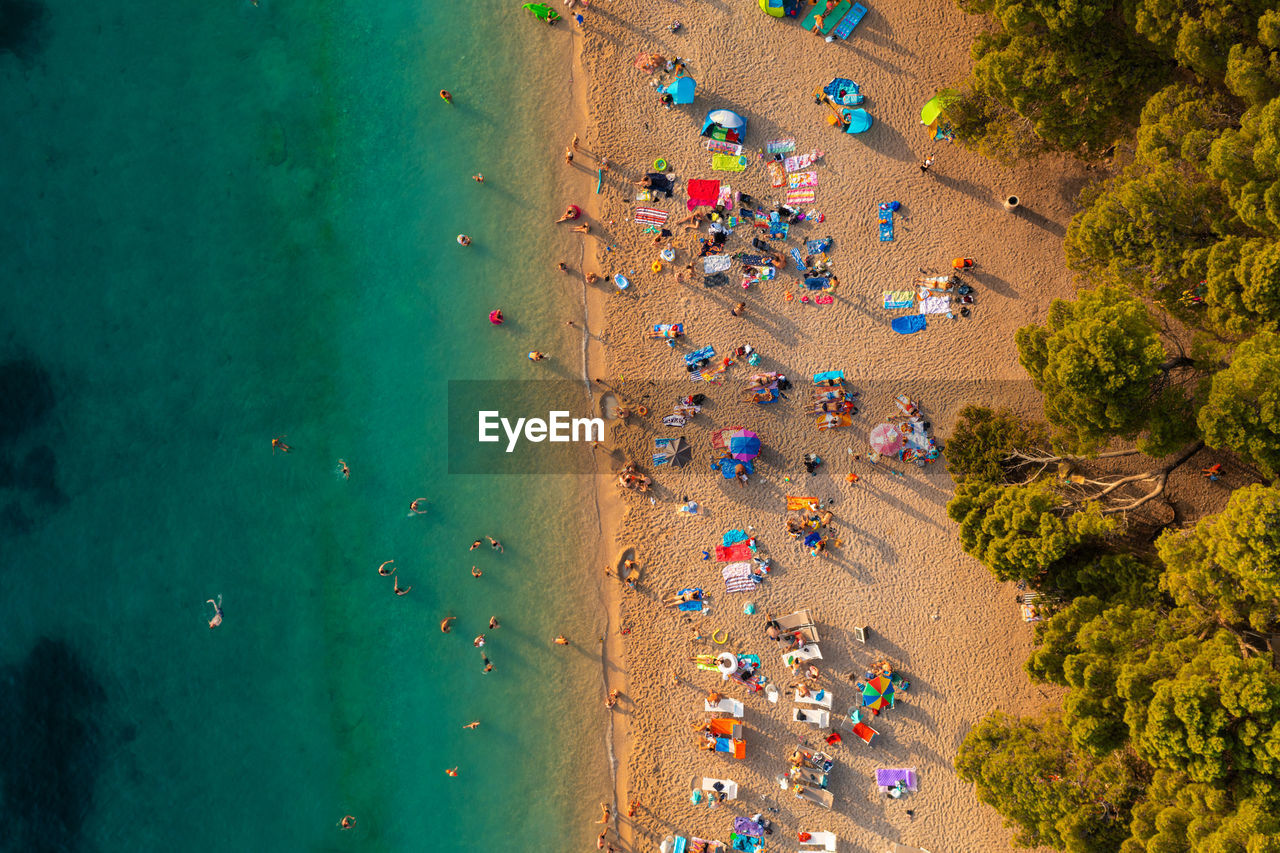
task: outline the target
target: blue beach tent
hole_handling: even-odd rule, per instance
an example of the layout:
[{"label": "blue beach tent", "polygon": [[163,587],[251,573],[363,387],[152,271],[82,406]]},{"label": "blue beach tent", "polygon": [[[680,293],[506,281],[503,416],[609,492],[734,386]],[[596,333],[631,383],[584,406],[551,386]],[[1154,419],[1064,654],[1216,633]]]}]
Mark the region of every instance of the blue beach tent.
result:
[{"label": "blue beach tent", "polygon": [[661,89],[661,93],[670,94],[675,104],[690,104],[694,101],[696,82],[692,77],[683,76],[676,79]]},{"label": "blue beach tent", "polygon": [[741,142],[744,135],[747,122],[743,117],[732,111],[723,109],[710,111],[706,116],[701,132],[702,136],[726,141]]}]

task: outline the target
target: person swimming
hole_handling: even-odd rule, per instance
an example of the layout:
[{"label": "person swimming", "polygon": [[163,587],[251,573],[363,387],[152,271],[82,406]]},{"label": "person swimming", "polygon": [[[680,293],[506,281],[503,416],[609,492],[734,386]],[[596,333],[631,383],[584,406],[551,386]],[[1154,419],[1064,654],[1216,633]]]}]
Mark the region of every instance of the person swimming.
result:
[{"label": "person swimming", "polygon": [[342,829],[345,830],[352,828],[356,825],[356,817],[349,815],[345,815],[337,825]]},{"label": "person swimming", "polygon": [[398,586],[398,576],[394,581],[394,591],[396,595],[401,596],[406,594],[412,589],[412,585],[402,589]]},{"label": "person swimming", "polygon": [[482,173],[478,173],[474,175],[473,174],[472,179],[478,183],[484,183],[484,177]]},{"label": "person swimming", "polygon": [[554,643],[558,645],[569,645],[569,641],[564,635],[560,635],[555,638]]},{"label": "person swimming", "polygon": [[425,514],[427,511],[426,506],[427,502],[427,498],[415,498],[410,505],[410,511],[414,514]]},{"label": "person swimming", "polygon": [[475,578],[480,578],[483,573],[476,565],[471,568],[471,575]]},{"label": "person swimming", "polygon": [[288,453],[292,449],[282,440],[288,436],[279,436],[272,439],[273,456],[277,448],[283,453]]},{"label": "person swimming", "polygon": [[445,771],[448,776],[453,777],[458,777],[458,768],[456,765],[454,768],[448,769]]},{"label": "person swimming", "polygon": [[338,473],[345,479],[349,480],[350,474],[350,469],[344,459],[338,459]]},{"label": "person swimming", "polygon": [[456,620],[457,617],[451,616],[446,616],[440,624],[440,630],[444,633],[450,633],[452,626],[452,622]]},{"label": "person swimming", "polygon": [[496,616],[491,616],[489,623],[489,627],[491,630],[499,627],[499,621]]},{"label": "person swimming", "polygon": [[222,596],[219,595],[216,602],[212,599],[206,601],[214,606],[214,614],[209,623],[210,629],[218,627],[222,624],[223,620],[222,600]]},{"label": "person swimming", "polygon": [[459,234],[456,239],[460,246],[469,246],[472,242],[470,237],[464,234]]},{"label": "person swimming", "polygon": [[485,635],[480,633],[473,641],[473,646],[479,648],[484,647],[485,643]]},{"label": "person swimming", "polygon": [[492,537],[486,536],[489,542],[492,550],[497,551],[500,553],[504,552],[503,546],[499,541]]},{"label": "person swimming", "polygon": [[439,93],[440,97],[447,103],[451,105],[453,102],[451,93],[449,91],[442,89]]},{"label": "person swimming", "polygon": [[473,729],[478,728],[480,724],[480,720],[476,720],[463,726],[464,729]]},{"label": "person swimming", "polygon": [[546,358],[545,354],[540,351],[535,351],[528,352],[528,359],[532,361],[540,361]]},{"label": "person swimming", "polygon": [[379,575],[384,577],[394,575],[395,569],[393,566],[389,571],[386,567],[394,562],[394,560],[389,560],[384,562],[379,566],[378,571]]}]

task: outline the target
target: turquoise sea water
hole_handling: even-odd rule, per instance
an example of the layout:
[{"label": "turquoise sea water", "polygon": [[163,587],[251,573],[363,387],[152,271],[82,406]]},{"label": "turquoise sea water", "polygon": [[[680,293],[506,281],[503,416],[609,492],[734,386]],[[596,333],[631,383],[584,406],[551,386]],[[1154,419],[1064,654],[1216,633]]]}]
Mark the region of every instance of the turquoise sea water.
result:
[{"label": "turquoise sea water", "polygon": [[[604,796],[598,605],[581,556],[595,518],[576,503],[584,484],[575,478],[449,476],[443,407],[446,379],[579,375],[573,286],[549,269],[560,246],[541,244],[547,214],[564,206],[552,187],[560,140],[543,131],[563,117],[568,33],[536,27],[510,2],[181,2],[176,5],[5,1],[6,19],[28,22],[0,39],[0,103],[7,131],[0,171],[0,548],[0,680],[0,781],[8,829],[0,850],[560,850],[589,841],[582,814]],[[485,646],[497,669],[486,676],[471,641],[493,614],[503,621]],[[411,594],[397,598],[375,567],[393,557]],[[466,550],[486,533],[504,541],[506,554]],[[207,599],[222,595],[226,622],[211,632]],[[548,367],[522,358],[534,347],[554,354]],[[496,306],[512,319],[499,331],[485,317]],[[414,497],[429,498],[429,515],[409,517]],[[271,455],[274,435],[286,435],[292,453]],[[579,642],[564,650],[549,643],[562,630]],[[436,627],[446,613],[459,617],[449,636]],[[353,832],[335,828],[344,813],[359,819]],[[476,243],[464,250],[452,238],[464,230]],[[436,96],[442,86],[456,93],[453,108]]]}]

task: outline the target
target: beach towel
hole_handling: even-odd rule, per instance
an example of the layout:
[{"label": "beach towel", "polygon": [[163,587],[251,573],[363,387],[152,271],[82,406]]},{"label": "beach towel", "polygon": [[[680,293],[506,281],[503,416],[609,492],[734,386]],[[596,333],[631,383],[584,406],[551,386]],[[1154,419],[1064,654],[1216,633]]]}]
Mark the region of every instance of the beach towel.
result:
[{"label": "beach towel", "polygon": [[737,529],[733,529],[724,533],[722,537],[722,544],[726,547],[731,546],[738,543],[745,542],[751,537],[743,530]]},{"label": "beach towel", "polygon": [[787,239],[789,232],[789,224],[778,219],[768,222],[768,233],[771,239]]},{"label": "beach towel", "polygon": [[760,581],[751,571],[751,564],[746,562],[737,562],[725,566],[722,571],[726,586],[726,591],[731,593],[740,592],[753,592]]},{"label": "beach towel", "polygon": [[814,298],[815,304],[820,305],[829,305],[834,303],[834,297],[828,293],[824,293]]},{"label": "beach towel", "polygon": [[689,353],[684,354],[683,359],[688,366],[704,359],[709,359],[714,357],[716,353],[713,345],[708,345]]},{"label": "beach towel", "polygon": [[[688,601],[680,603],[676,608],[682,611],[702,611],[704,602],[700,600],[696,601]],[[700,588],[687,588],[678,591],[680,595],[689,592],[694,592],[702,594],[703,590]]]},{"label": "beach towel", "polygon": [[634,213],[634,221],[641,224],[661,226],[665,224],[669,217],[669,213],[663,210],[649,207],[636,207]]},{"label": "beach towel", "polygon": [[789,253],[794,262],[797,272],[803,273],[806,269],[802,254],[798,248],[792,248]]},{"label": "beach towel", "polygon": [[824,290],[828,288],[830,283],[829,277],[805,277],[804,284],[807,290]]},{"label": "beach towel", "polygon": [[920,309],[920,314],[946,314],[950,309],[950,301],[949,297],[939,296],[931,296],[921,300]]},{"label": "beach towel", "polygon": [[770,180],[771,187],[780,188],[786,184],[787,176],[782,164],[776,161],[767,163],[766,170]]},{"label": "beach towel", "polygon": [[894,318],[891,322],[891,328],[896,332],[900,334],[910,334],[926,328],[926,317],[922,314],[914,314]]},{"label": "beach towel", "polygon": [[894,241],[893,209],[889,203],[881,203],[878,207],[879,231],[879,239],[883,242]]},{"label": "beach towel", "polygon": [[752,551],[749,545],[745,542],[739,542],[732,545],[724,546],[716,546],[715,551],[715,559],[719,562],[728,562],[746,560],[752,558]]},{"label": "beach towel", "polygon": [[773,260],[762,255],[746,254],[741,254],[736,257],[741,263],[747,266],[773,266]]},{"label": "beach towel", "polygon": [[742,150],[741,144],[711,139],[706,140],[706,147],[709,151],[723,153],[733,155],[740,155]]},{"label": "beach towel", "polygon": [[794,138],[782,138],[766,142],[765,150],[769,154],[788,153],[794,151],[796,144]]},{"label": "beach towel", "polygon": [[891,787],[895,787],[900,782],[904,783],[907,789],[913,792],[917,789],[915,768],[877,768],[876,773],[876,783],[882,792]]},{"label": "beach towel", "polygon": [[728,270],[732,265],[732,258],[728,255],[711,255],[704,257],[702,265],[704,273],[711,274]]},{"label": "beach towel", "polygon": [[824,253],[831,248],[832,242],[831,238],[828,237],[819,239],[806,241],[805,247],[808,254],[813,255]]},{"label": "beach towel", "polygon": [[662,423],[666,426],[671,427],[683,427],[687,421],[685,417],[681,415],[673,415],[675,414],[666,416],[662,419]]},{"label": "beach towel", "polygon": [[814,202],[817,193],[812,189],[789,189],[786,195],[786,202],[789,204],[802,204]]},{"label": "beach towel", "polygon": [[743,816],[739,816],[735,818],[733,825],[734,831],[745,836],[749,836],[759,838],[763,837],[763,830],[762,826],[749,818]]},{"label": "beach towel", "polygon": [[715,171],[719,171],[740,172],[745,170],[747,163],[747,158],[743,156],[724,153],[713,153],[711,161],[711,168]]},{"label": "beach towel", "polygon": [[790,188],[813,187],[817,186],[818,182],[817,172],[811,171],[793,173],[788,176],[788,185]]},{"label": "beach towel", "polygon": [[649,338],[666,338],[668,339],[678,337],[683,334],[683,323],[676,323],[674,324],[654,324],[652,330],[649,334]]},{"label": "beach towel", "polygon": [[[728,184],[723,184],[720,189],[717,199],[717,204],[722,206],[727,210],[736,207],[738,202],[739,192],[733,190]],[[730,216],[730,224],[736,224]],[[719,223],[713,223],[713,228]]]},{"label": "beach towel", "polygon": [[817,150],[808,153],[792,155],[784,160],[784,167],[787,172],[795,172],[803,170],[812,165],[818,154]]},{"label": "beach towel", "polygon": [[802,511],[812,509],[816,509],[819,503],[818,497],[804,496],[796,496],[786,495],[786,507],[787,511]]},{"label": "beach towel", "polygon": [[710,383],[717,382],[722,378],[722,374],[727,370],[727,365],[722,361],[702,370],[698,373],[698,377],[703,381]]},{"label": "beach towel", "polygon": [[714,205],[719,192],[720,183],[718,180],[690,179],[686,184],[689,197],[687,204],[688,209],[692,210],[699,206],[710,206]]},{"label": "beach towel", "polygon": [[905,291],[883,291],[884,308],[890,310],[910,308],[914,305],[914,296],[911,290]]},{"label": "beach towel", "polygon": [[850,10],[839,22],[836,27],[832,30],[832,34],[841,39],[846,39],[868,11],[866,7],[859,3],[854,3]]},{"label": "beach towel", "polygon": [[728,276],[723,272],[719,272],[712,275],[703,276],[703,286],[708,288],[727,285],[729,282]]}]

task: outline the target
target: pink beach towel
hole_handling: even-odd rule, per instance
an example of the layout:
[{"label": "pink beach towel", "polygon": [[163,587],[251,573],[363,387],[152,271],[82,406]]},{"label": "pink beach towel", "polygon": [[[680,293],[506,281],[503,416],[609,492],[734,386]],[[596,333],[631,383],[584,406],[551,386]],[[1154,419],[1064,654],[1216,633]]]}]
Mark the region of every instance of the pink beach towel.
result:
[{"label": "pink beach towel", "polygon": [[813,202],[816,197],[816,192],[812,189],[789,189],[786,195],[787,204],[808,203]]},{"label": "pink beach towel", "polygon": [[796,172],[805,169],[813,164],[817,154],[816,150],[809,153],[794,155],[785,159],[784,165],[787,172]]},{"label": "pink beach towel", "polygon": [[742,146],[737,143],[710,139],[706,141],[706,149],[713,152],[725,153],[733,155],[740,155],[742,152]]},{"label": "pink beach towel", "polygon": [[807,171],[788,175],[788,183],[791,188],[816,187],[818,183],[818,177],[816,171]]}]

